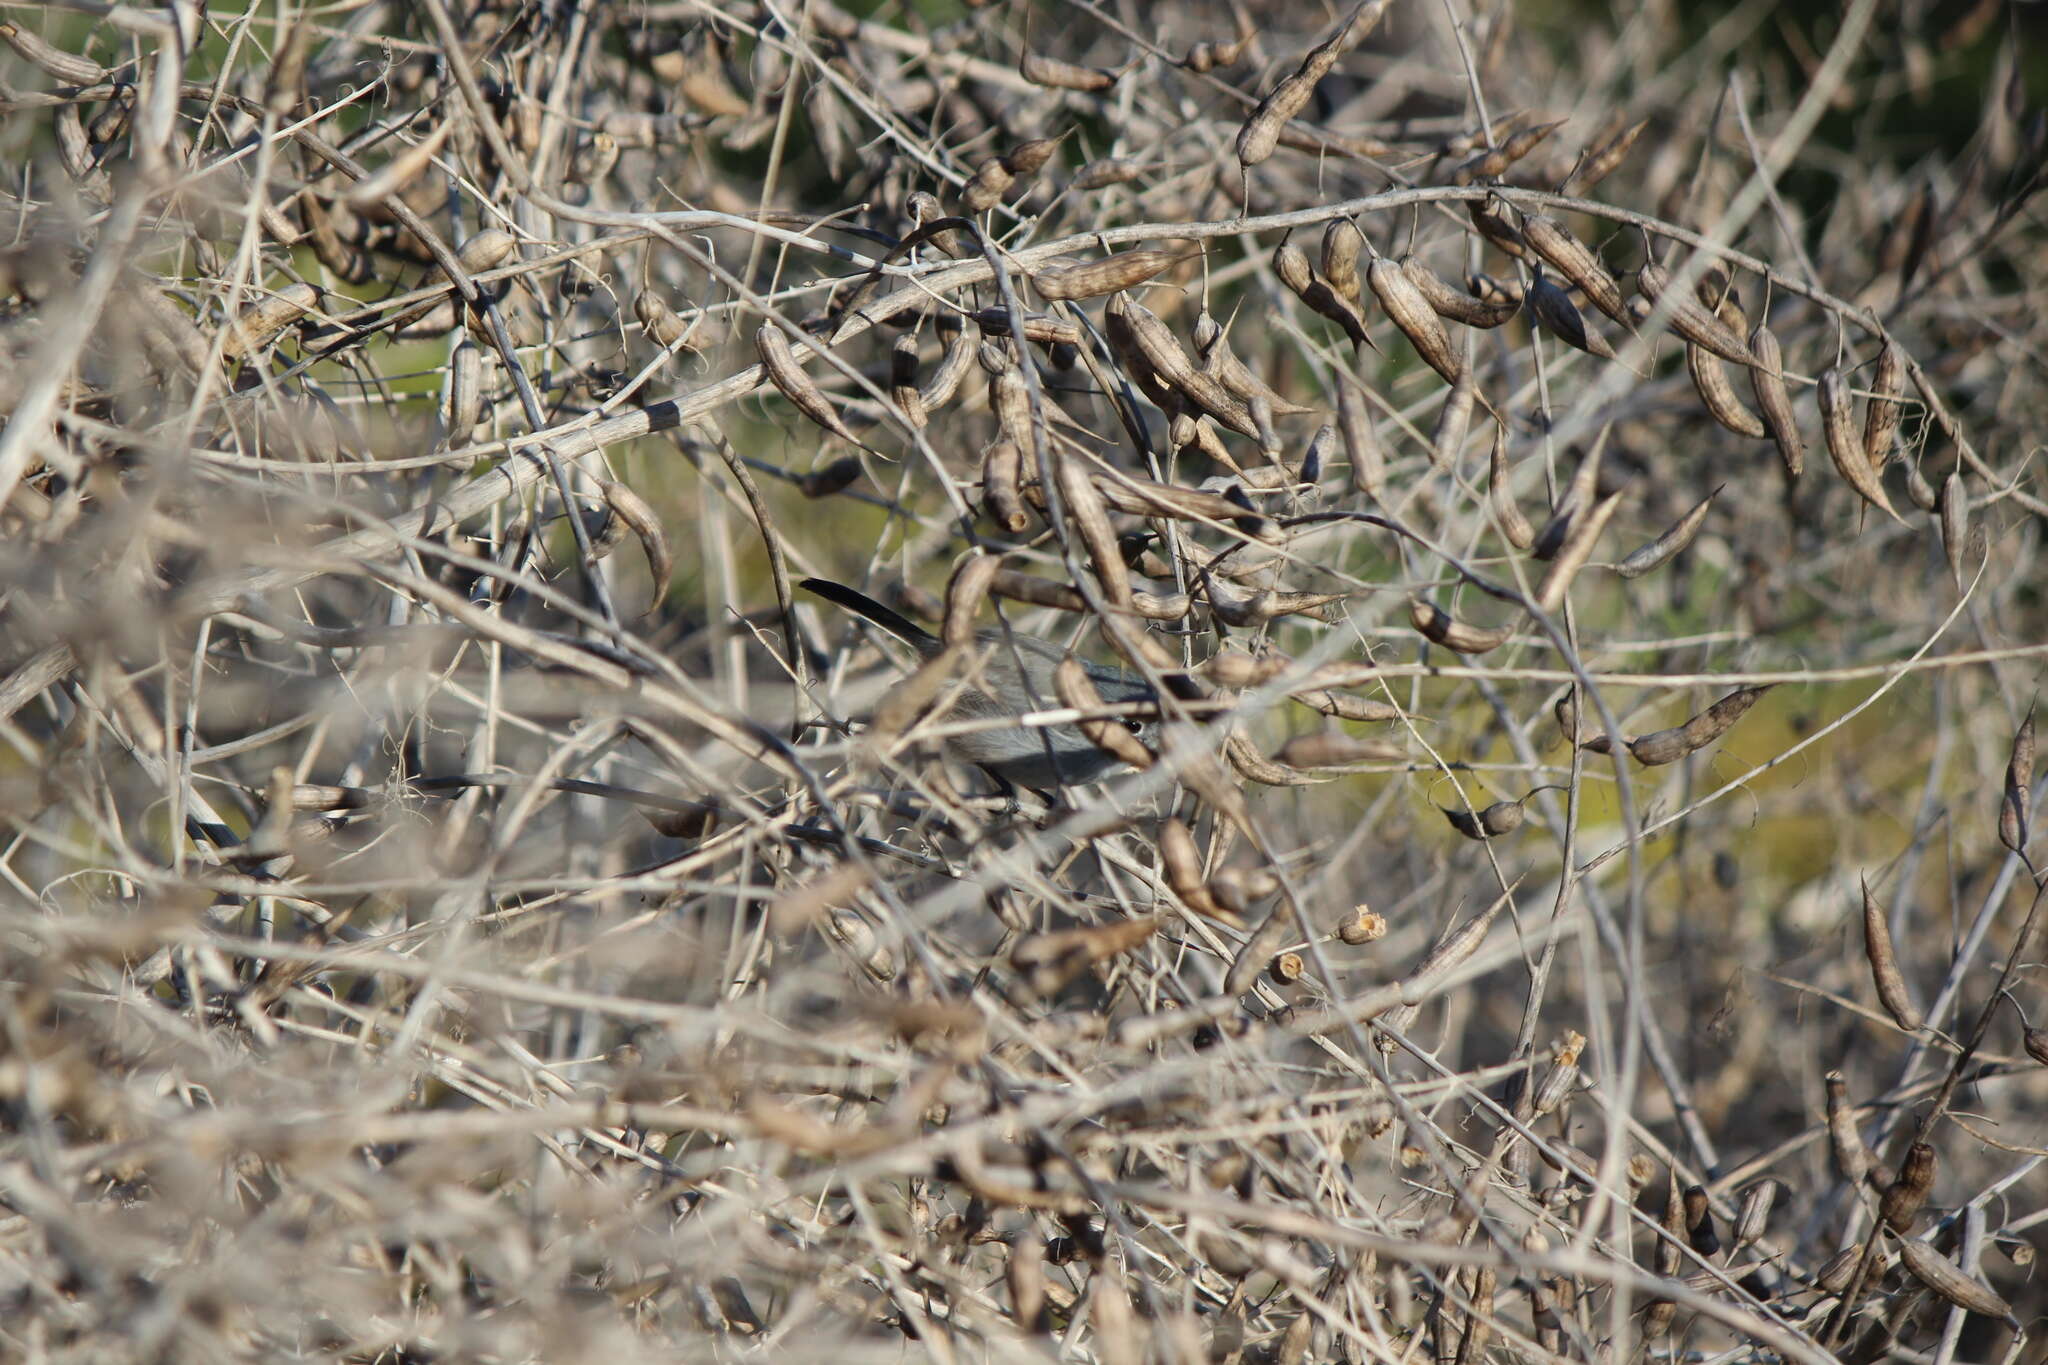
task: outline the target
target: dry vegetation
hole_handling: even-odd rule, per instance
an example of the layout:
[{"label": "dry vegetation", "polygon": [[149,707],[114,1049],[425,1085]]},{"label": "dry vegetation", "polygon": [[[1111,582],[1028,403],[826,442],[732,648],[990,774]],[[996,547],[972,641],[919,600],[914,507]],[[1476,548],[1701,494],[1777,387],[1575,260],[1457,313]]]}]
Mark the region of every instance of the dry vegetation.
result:
[{"label": "dry vegetation", "polygon": [[[0,6],[0,416],[0,1031],[0,1356],[32,1360],[1095,1360],[1104,1362],[2041,1361],[2048,1022],[2032,704],[2048,649],[2041,563],[2044,263],[2040,22],[2026,5],[1650,6],[1624,19],[1524,4],[884,2],[864,19],[823,0],[445,0]],[[954,639],[999,624],[1141,675],[1153,699],[1106,708],[1071,666],[1034,705],[1135,763],[1105,785],[1004,795],[939,752],[976,665],[947,649],[925,663],[794,588],[809,573],[857,584]]]}]

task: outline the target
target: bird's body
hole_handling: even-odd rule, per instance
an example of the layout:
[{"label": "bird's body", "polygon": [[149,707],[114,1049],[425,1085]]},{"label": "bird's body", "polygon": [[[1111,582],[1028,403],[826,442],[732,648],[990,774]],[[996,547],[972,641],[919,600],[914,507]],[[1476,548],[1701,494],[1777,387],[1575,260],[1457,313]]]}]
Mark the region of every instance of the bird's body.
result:
[{"label": "bird's body", "polygon": [[[951,756],[978,766],[1002,783],[1041,790],[1100,781],[1122,765],[1071,724],[978,730],[947,737],[944,747]],[[995,719],[1057,705],[1054,672],[1068,652],[1045,641],[998,629],[977,632],[980,656],[943,716],[948,721]],[[798,586],[873,623],[913,648],[925,660],[942,651],[943,641],[893,610],[854,589],[826,580],[808,577]],[[1150,701],[1155,695],[1147,683],[1121,670],[1083,663],[1092,681],[1106,703]],[[1141,738],[1150,736],[1151,724],[1132,723]]]}]

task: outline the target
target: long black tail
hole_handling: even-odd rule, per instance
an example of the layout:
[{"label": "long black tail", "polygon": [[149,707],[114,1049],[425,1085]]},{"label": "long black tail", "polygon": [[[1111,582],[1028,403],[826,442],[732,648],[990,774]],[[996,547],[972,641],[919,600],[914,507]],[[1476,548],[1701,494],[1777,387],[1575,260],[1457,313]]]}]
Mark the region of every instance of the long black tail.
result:
[{"label": "long black tail", "polygon": [[934,652],[942,645],[937,637],[885,605],[850,587],[832,581],[814,578],[800,580],[799,587],[823,599],[862,617],[926,655]]}]

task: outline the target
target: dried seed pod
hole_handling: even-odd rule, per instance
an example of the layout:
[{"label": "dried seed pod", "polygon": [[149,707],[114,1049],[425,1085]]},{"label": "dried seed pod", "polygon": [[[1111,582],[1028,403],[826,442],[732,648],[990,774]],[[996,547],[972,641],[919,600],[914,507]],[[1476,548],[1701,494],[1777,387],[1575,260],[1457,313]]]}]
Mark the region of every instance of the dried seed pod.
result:
[{"label": "dried seed pod", "polygon": [[1880,1001],[1900,1028],[1914,1033],[1921,1027],[1923,1017],[1910,998],[1898,961],[1886,915],[1871,892],[1866,879],[1861,883],[1861,891],[1866,954]]},{"label": "dried seed pod", "polygon": [[928,424],[929,416],[924,407],[917,383],[918,359],[918,343],[914,333],[905,332],[898,335],[892,345],[890,395],[892,400],[902,411],[912,428],[921,429]]},{"label": "dried seed pod", "polygon": [[1290,415],[1312,411],[1311,407],[1291,402],[1245,366],[1231,349],[1222,327],[1205,311],[1197,317],[1194,336],[1203,371],[1218,379],[1230,393],[1248,403],[1255,398],[1264,399],[1275,415]]},{"label": "dried seed pod", "polygon": [[1520,802],[1502,800],[1475,812],[1470,810],[1439,807],[1455,831],[1470,839],[1483,840],[1513,832],[1524,822],[1525,812]]},{"label": "dried seed pod", "polygon": [[1350,218],[1336,218],[1326,227],[1321,248],[1320,273],[1329,286],[1339,297],[1348,301],[1361,298],[1362,280],[1359,271],[1359,261],[1364,248],[1364,236]]},{"label": "dried seed pod", "polygon": [[1350,464],[1351,485],[1356,490],[1377,500],[1382,496],[1386,463],[1362,389],[1346,375],[1337,379],[1337,403],[1338,425]]},{"label": "dried seed pod", "polygon": [[1692,749],[1696,750],[1717,739],[1735,724],[1770,689],[1770,685],[1740,688],[1720,698],[1708,708],[1689,719],[1682,728]]},{"label": "dried seed pod", "polygon": [[1490,194],[1484,201],[1468,201],[1468,211],[1474,225],[1481,236],[1508,255],[1520,259],[1526,257],[1527,247],[1512,210],[1505,200],[1496,195]]},{"label": "dried seed pod", "polygon": [[1571,527],[1539,585],[1535,601],[1538,609],[1546,614],[1553,614],[1561,608],[1572,581],[1590,557],[1595,544],[1624,495],[1617,491],[1597,503],[1582,515],[1574,517]]},{"label": "dried seed pod", "polygon": [[1437,606],[1420,598],[1410,598],[1411,625],[1430,641],[1454,652],[1467,655],[1484,653],[1503,645],[1513,634],[1513,625],[1507,625],[1486,629],[1459,622]]},{"label": "dried seed pod", "polygon": [[1461,187],[1471,185],[1481,180],[1498,179],[1511,166],[1525,157],[1565,123],[1565,119],[1521,130],[1499,143],[1495,148],[1472,159],[1457,169],[1452,176],[1452,183]]},{"label": "dried seed pod", "polygon": [[1134,158],[1100,158],[1084,165],[1073,178],[1072,184],[1079,190],[1090,191],[1133,181],[1145,172],[1146,164]]},{"label": "dried seed pod", "polygon": [[1523,304],[1520,297],[1484,300],[1454,288],[1418,259],[1411,257],[1400,263],[1403,271],[1429,305],[1439,316],[1471,326],[1489,329],[1503,325],[1519,313]]},{"label": "dried seed pod", "polygon": [[74,86],[97,86],[106,80],[109,70],[96,62],[53,46],[39,36],[11,22],[0,22],[0,36],[19,56],[59,82]]},{"label": "dried seed pod", "polygon": [[1466,365],[1448,390],[1432,435],[1431,456],[1434,467],[1445,470],[1454,469],[1468,437],[1473,408],[1476,397],[1476,379],[1470,367]]},{"label": "dried seed pod", "polygon": [[1206,916],[1234,920],[1238,918],[1219,905],[1211,894],[1202,873],[1202,860],[1190,830],[1179,818],[1170,818],[1161,825],[1158,844],[1162,868],[1169,886],[1180,900],[1191,909]]},{"label": "dried seed pod", "polygon": [[1388,924],[1384,917],[1362,904],[1353,909],[1337,930],[1337,937],[1348,946],[1360,946],[1383,939],[1388,930]]},{"label": "dried seed pod", "polygon": [[498,228],[486,228],[466,239],[457,250],[457,259],[463,270],[472,275],[493,270],[505,263],[517,250],[518,242],[511,232]]},{"label": "dried seed pod", "polygon": [[[1685,347],[1688,370],[1703,404],[1717,423],[1734,434],[1751,439],[1763,439],[1769,432],[1764,422],[1744,405],[1737,396],[1723,361],[1699,346],[1687,342]],[[1723,321],[1740,334],[1741,310],[1725,299],[1719,313]]]},{"label": "dried seed pod", "polygon": [[945,342],[939,364],[919,390],[921,403],[927,414],[935,413],[952,400],[976,359],[976,346],[974,338],[954,315],[941,313],[937,320],[937,330]]},{"label": "dried seed pod", "polygon": [[623,482],[601,480],[602,493],[611,512],[639,539],[652,581],[651,597],[647,611],[652,613],[665,599],[672,578],[673,559],[658,517],[650,505]]},{"label": "dried seed pod", "polygon": [[2030,837],[2031,795],[2035,757],[2035,706],[2030,704],[2029,711],[2015,734],[2010,751],[1998,821],[1998,832],[2001,843],[2012,852],[2023,855]]},{"label": "dried seed pod", "polygon": [[1838,1176],[1852,1185],[1860,1185],[1876,1166],[1875,1158],[1863,1140],[1857,1126],[1853,1107],[1848,1100],[1846,1079],[1838,1069],[1825,1076],[1827,1119],[1831,1150]]},{"label": "dried seed pod", "polygon": [[483,391],[484,351],[465,338],[452,351],[448,370],[446,411],[445,418],[450,448],[466,445],[482,414]]},{"label": "dried seed pod", "polygon": [[1103,69],[1078,65],[1045,57],[1034,50],[1026,48],[1020,60],[1019,70],[1024,79],[1032,83],[1050,88],[1086,92],[1099,92],[1111,88],[1122,74]]},{"label": "dried seed pod", "polygon": [[[1082,337],[1078,324],[1041,313],[1023,312],[1020,321],[1025,339],[1041,346],[1078,345]],[[1011,319],[1007,307],[991,306],[970,314],[986,335],[1005,337],[1011,335]]]},{"label": "dried seed pod", "polygon": [[1278,955],[1271,960],[1267,971],[1271,980],[1276,984],[1286,986],[1299,981],[1306,973],[1306,963],[1299,953],[1286,952]]},{"label": "dried seed pod", "polygon": [[2041,1065],[2048,1066],[2048,1032],[2028,1025],[2023,1030],[2023,1048],[2031,1058]]},{"label": "dried seed pod", "polygon": [[1284,284],[1317,313],[1339,324],[1355,346],[1371,344],[1365,330],[1363,319],[1349,301],[1340,295],[1326,282],[1315,277],[1305,254],[1291,243],[1282,242],[1274,254],[1274,266]]},{"label": "dried seed pod", "polygon": [[1105,315],[1133,345],[1150,371],[1216,420],[1248,438],[1258,439],[1259,433],[1248,410],[1220,382],[1196,367],[1161,319],[1122,292],[1113,296]]},{"label": "dried seed pod", "polygon": [[1959,469],[1951,472],[1943,484],[1938,502],[1941,533],[1946,557],[1958,590],[1964,583],[1964,550],[1968,537],[1970,508],[1967,490]]},{"label": "dried seed pod", "polygon": [[1696,537],[1714,500],[1726,485],[1722,484],[1697,503],[1677,522],[1656,538],[1632,552],[1616,565],[1616,570],[1623,578],[1634,579],[1649,573],[1665,564],[1689,546]]},{"label": "dried seed pod", "polygon": [[1684,1191],[1682,1197],[1687,1240],[1691,1248],[1702,1257],[1711,1257],[1720,1251],[1720,1241],[1713,1224],[1711,1202],[1704,1186],[1690,1185]]},{"label": "dried seed pod", "polygon": [[1871,382],[1871,396],[1866,407],[1863,437],[1865,456],[1872,470],[1881,472],[1892,454],[1901,415],[1901,405],[1897,399],[1902,390],[1903,356],[1896,344],[1888,342],[1881,351]]},{"label": "dried seed pod", "polygon": [[1566,691],[1555,704],[1552,712],[1565,743],[1602,755],[1612,753],[1612,740],[1607,734],[1584,734],[1581,730],[1573,691]]},{"label": "dried seed pod", "polygon": [[961,201],[970,213],[981,213],[993,208],[1014,185],[1016,177],[1000,156],[991,156],[982,161],[961,191]]},{"label": "dried seed pod", "polygon": [[1909,1147],[1897,1175],[1880,1196],[1879,1216],[1885,1226],[1902,1237],[1909,1233],[1929,1195],[1936,1172],[1936,1154],[1931,1146],[1923,1142],[1915,1142]]},{"label": "dried seed pod", "polygon": [[1643,297],[1654,307],[1667,308],[1671,327],[1685,340],[1704,348],[1723,359],[1747,367],[1754,364],[1743,337],[1728,326],[1691,296],[1673,293],[1670,288],[1671,274],[1666,268],[1654,262],[1646,262],[1637,272],[1637,286]]},{"label": "dried seed pod", "polygon": [[1618,168],[1651,120],[1645,118],[1634,123],[1588,152],[1580,164],[1573,178],[1577,187],[1576,192],[1582,195]]},{"label": "dried seed pod", "polygon": [[227,326],[221,349],[222,360],[230,363],[261,350],[286,328],[313,309],[319,303],[320,291],[310,284],[292,283],[246,307]]},{"label": "dried seed pod", "polygon": [[1507,450],[1507,433],[1505,425],[1496,427],[1489,460],[1488,498],[1495,522],[1510,545],[1517,549],[1526,550],[1535,542],[1535,532],[1516,502],[1508,485]]},{"label": "dried seed pod", "polygon": [[1104,296],[1142,284],[1175,265],[1200,254],[1196,252],[1177,252],[1155,249],[1142,249],[1118,253],[1093,261],[1046,268],[1032,273],[1031,280],[1040,295],[1049,300],[1072,300]]},{"label": "dried seed pod", "polygon": [[1384,310],[1422,358],[1448,382],[1455,383],[1464,366],[1461,358],[1451,345],[1448,333],[1437,314],[1401,267],[1385,257],[1375,257],[1367,268],[1368,283]]},{"label": "dried seed pod", "polygon": [[647,336],[665,349],[675,348],[685,342],[697,321],[701,321],[701,312],[688,328],[665,300],[649,287],[640,291],[634,299],[634,311]]},{"label": "dried seed pod", "polygon": [[595,131],[577,146],[571,157],[566,175],[569,184],[594,185],[602,181],[616,165],[620,152],[617,140],[610,134],[601,129]]},{"label": "dried seed pod", "polygon": [[1061,138],[1039,138],[1018,144],[1002,157],[1002,166],[1016,179],[1021,180],[1037,174],[1049,160],[1058,147]]},{"label": "dried seed pod", "polygon": [[1603,336],[1587,326],[1583,317],[1564,290],[1557,286],[1539,267],[1527,288],[1525,300],[1530,313],[1543,327],[1568,345],[1604,359],[1615,359],[1615,352]]},{"label": "dried seed pod", "polygon": [[1767,1178],[1746,1189],[1741,1200],[1732,1236],[1738,1251],[1759,1240],[1765,1232],[1779,1185],[1779,1181]]},{"label": "dried seed pod", "polygon": [[1903,520],[1892,507],[1879,479],[1877,470],[1869,464],[1861,437],[1854,427],[1850,396],[1839,368],[1831,367],[1820,376],[1818,395],[1824,433],[1831,457],[1841,475],[1861,497],[1903,525]]},{"label": "dried seed pod", "polygon": [[1776,336],[1760,321],[1748,337],[1748,345],[1755,363],[1750,370],[1751,385],[1763,423],[1777,447],[1789,475],[1795,479],[1802,473],[1804,445],[1784,377],[1782,350]]},{"label": "dried seed pod", "polygon": [[1561,549],[1580,510],[1588,505],[1598,487],[1598,477],[1604,456],[1605,442],[1599,442],[1580,460],[1571,480],[1556,505],[1552,516],[1535,539],[1532,552],[1536,558],[1547,561],[1554,559]]},{"label": "dried seed pod", "polygon": [[1986,1285],[1962,1271],[1957,1265],[1927,1243],[1918,1239],[1906,1238],[1898,1243],[1901,1257],[1908,1271],[1925,1286],[1945,1301],[1966,1311],[2010,1322],[2014,1321],[2013,1309],[2006,1301]]},{"label": "dried seed pod", "polygon": [[1020,492],[1022,463],[1019,447],[1007,438],[992,443],[984,454],[982,472],[984,506],[993,521],[1010,535],[1020,534],[1029,526],[1030,518]]},{"label": "dried seed pod", "polygon": [[771,320],[762,325],[755,334],[756,348],[768,380],[805,416],[828,432],[854,444],[859,442],[823,393],[797,362],[788,337],[779,324]]},{"label": "dried seed pod", "polygon": [[[1156,762],[1156,756],[1122,720],[1099,718],[1076,721],[1076,728],[1107,754],[1141,771],[1148,769]],[[1084,664],[1072,655],[1066,655],[1056,667],[1053,678],[1056,693],[1063,705],[1085,712],[1100,712],[1104,703]]]},{"label": "dried seed pod", "polygon": [[1939,494],[1927,481],[1916,463],[1901,461],[1909,499],[1923,511],[1935,512],[1939,504]]},{"label": "dried seed pod", "polygon": [[1672,727],[1629,739],[1627,744],[1631,754],[1638,762],[1646,766],[1660,766],[1674,762],[1691,752],[1683,727]]},{"label": "dried seed pod", "polygon": [[1266,160],[1278,146],[1282,127],[1306,106],[1317,84],[1330,72],[1339,56],[1365,37],[1387,8],[1389,0],[1363,0],[1333,33],[1305,55],[1297,70],[1285,78],[1262,99],[1240,129],[1234,146],[1240,166],[1247,169]]},{"label": "dried seed pod", "polygon": [[1626,328],[1630,321],[1620,288],[1593,251],[1577,238],[1562,222],[1546,215],[1524,213],[1522,224],[1523,240],[1539,255],[1582,292],[1589,302]]}]

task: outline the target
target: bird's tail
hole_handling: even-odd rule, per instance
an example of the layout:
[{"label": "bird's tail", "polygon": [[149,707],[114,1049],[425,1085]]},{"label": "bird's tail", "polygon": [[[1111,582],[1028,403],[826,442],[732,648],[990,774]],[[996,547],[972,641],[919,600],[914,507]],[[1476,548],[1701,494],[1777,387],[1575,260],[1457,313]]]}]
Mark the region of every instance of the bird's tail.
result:
[{"label": "bird's tail", "polygon": [[798,586],[818,597],[841,607],[867,620],[925,654],[935,652],[942,644],[936,636],[885,605],[850,587],[831,581],[813,577],[801,580]]}]

